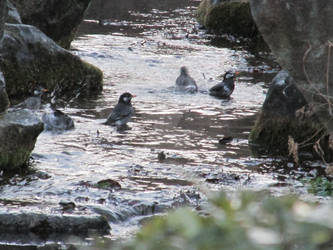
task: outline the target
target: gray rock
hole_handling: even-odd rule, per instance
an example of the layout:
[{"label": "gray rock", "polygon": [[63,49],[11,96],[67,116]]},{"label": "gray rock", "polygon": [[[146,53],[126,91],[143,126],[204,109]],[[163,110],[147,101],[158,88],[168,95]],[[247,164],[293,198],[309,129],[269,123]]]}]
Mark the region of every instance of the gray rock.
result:
[{"label": "gray rock", "polygon": [[8,0],[7,1],[8,11],[8,15],[6,21],[6,23],[14,23],[21,24],[22,22],[20,15],[14,5]]},{"label": "gray rock", "polygon": [[78,0],[74,1],[68,0],[31,0],[27,1],[17,0],[11,0],[20,13],[23,23],[32,25],[37,27],[48,36],[58,43],[61,46],[68,49],[72,40],[73,40],[77,29],[83,18],[85,12],[92,0]]},{"label": "gray rock", "polygon": [[238,36],[248,37],[253,38],[259,37],[256,26],[251,15],[250,8],[248,0],[202,0],[198,8],[197,15],[199,23],[205,27],[209,32],[216,34],[230,34]]},{"label": "gray rock", "polygon": [[5,80],[2,72],[0,72],[0,114],[5,113],[7,109],[9,106],[9,101],[8,96],[6,90]]},{"label": "gray rock", "polygon": [[4,24],[7,17],[7,1],[5,0],[0,0],[0,45],[1,43],[4,31]]},{"label": "gray rock", "polygon": [[102,234],[108,234],[110,229],[109,224],[103,216],[95,215],[67,215],[47,214],[28,212],[21,212],[23,213],[15,212],[16,213],[0,212],[0,233],[21,233],[23,232],[30,233],[30,232],[41,236],[45,236],[54,233],[65,233],[69,234],[80,235],[85,234],[85,235],[97,233]]},{"label": "gray rock", "polygon": [[103,74],[98,68],[81,60],[79,57],[72,54],[59,46],[52,40],[39,30],[33,26],[20,24],[6,24],[3,43],[0,49],[0,66],[5,76],[7,87],[7,92],[10,97],[23,97],[36,88],[41,84],[50,91],[56,88],[58,92],[55,94],[63,96],[67,94],[72,95],[74,91],[79,89],[81,93],[89,94],[98,92],[102,90],[102,86]]},{"label": "gray rock", "polygon": [[25,166],[35,145],[38,136],[43,130],[43,124],[31,111],[25,110],[21,110],[13,112],[9,112],[0,117],[0,170],[14,170],[23,166]]},{"label": "gray rock", "polygon": [[288,71],[305,97],[314,108],[320,116],[321,120],[325,123],[330,131],[333,131],[332,111],[333,93],[332,83],[333,77],[333,58],[332,54],[333,28],[331,24],[333,21],[332,8],[333,10],[333,1],[321,1],[313,0],[293,1],[289,0],[279,1],[255,0],[250,0],[251,10],[252,14],[260,32],[276,57],[279,64]]}]

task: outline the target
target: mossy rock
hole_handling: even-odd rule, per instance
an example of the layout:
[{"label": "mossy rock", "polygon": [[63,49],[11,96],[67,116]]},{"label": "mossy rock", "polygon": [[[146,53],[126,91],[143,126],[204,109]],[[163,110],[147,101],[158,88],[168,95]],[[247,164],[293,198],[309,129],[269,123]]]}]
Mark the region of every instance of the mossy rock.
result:
[{"label": "mossy rock", "polygon": [[[329,161],[332,154],[329,144],[329,135],[327,129],[320,121],[316,114],[310,108],[307,102],[302,94],[295,85],[293,80],[286,71],[280,71],[273,80],[264,102],[263,107],[251,132],[249,138],[250,146],[254,154],[264,154],[285,156],[289,156],[289,149],[288,142],[290,136],[298,146],[299,153],[305,152],[312,154],[313,158],[324,157]],[[315,148],[322,150],[323,155],[319,155]]]},{"label": "mossy rock", "polygon": [[9,100],[6,90],[5,80],[2,72],[0,72],[0,114],[6,112],[7,108],[8,108],[10,103]]},{"label": "mossy rock", "polygon": [[314,159],[316,158],[320,158],[314,147],[314,146],[318,140],[322,149],[325,149],[326,157],[330,158],[331,153],[329,149],[328,133],[325,127],[316,119],[315,121],[307,120],[290,119],[273,113],[268,116],[266,112],[261,112],[256,121],[255,125],[250,134],[249,139],[250,146],[254,155],[266,155],[289,156],[289,145],[288,147],[289,136],[293,138],[294,142],[299,143],[298,153],[310,153]]},{"label": "mossy rock", "polygon": [[3,45],[0,50],[1,55],[0,62],[0,67],[3,71],[6,80],[7,88],[7,92],[10,98],[21,98],[27,95],[31,90],[41,86],[47,88],[51,91],[55,88],[59,89],[56,94],[63,97],[65,94],[72,95],[74,90],[80,90],[81,94],[87,94],[98,93],[102,90],[103,74],[97,67],[83,61],[77,56],[62,48],[35,27],[29,25],[17,24],[6,24]]},{"label": "mossy rock", "polygon": [[248,2],[224,2],[217,4],[212,4],[210,0],[203,0],[199,7],[197,14],[198,20],[209,32],[217,34],[223,34],[227,33],[239,36],[248,37],[252,38],[258,35],[258,32],[255,24],[252,18],[250,7]]},{"label": "mossy rock", "polygon": [[31,152],[34,148],[38,136],[43,130],[43,123],[31,112],[27,110],[19,110],[21,111],[10,112],[1,116],[0,117],[0,169],[7,171],[15,171],[21,167],[25,167],[30,157]]},{"label": "mossy rock", "polygon": [[77,29],[83,19],[85,12],[90,4],[91,0],[78,0],[74,1],[62,0],[32,0],[28,1],[24,0],[11,0],[19,12],[23,23],[32,25],[38,28],[48,36],[53,39],[56,43],[64,48],[69,49],[70,45],[74,38]]}]

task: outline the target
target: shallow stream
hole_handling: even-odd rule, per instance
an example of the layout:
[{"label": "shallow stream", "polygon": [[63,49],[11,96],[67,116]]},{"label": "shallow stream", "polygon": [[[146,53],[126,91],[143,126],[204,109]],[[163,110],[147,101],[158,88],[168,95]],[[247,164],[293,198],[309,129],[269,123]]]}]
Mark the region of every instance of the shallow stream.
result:
[{"label": "shallow stream", "polygon": [[[100,68],[104,74],[104,90],[98,98],[85,99],[77,98],[62,109],[75,120],[75,129],[64,133],[43,132],[39,137],[33,153],[33,168],[37,171],[28,175],[12,177],[1,186],[1,200],[7,210],[23,209],[47,212],[60,212],[59,201],[71,201],[76,203],[76,213],[88,213],[95,212],[106,215],[112,227],[111,238],[116,239],[126,237],[137,230],[143,218],[179,206],[188,205],[196,207],[204,202],[210,192],[218,190],[233,191],[243,189],[259,190],[265,189],[276,195],[292,192],[305,195],[306,190],[296,176],[310,176],[313,172],[295,168],[292,163],[277,159],[252,157],[247,138],[267,92],[267,86],[278,70],[267,55],[250,52],[235,39],[231,48],[211,46],[212,37],[199,27],[193,15],[200,1],[170,1],[170,5],[156,3],[157,8],[150,7],[155,2],[141,6],[119,8],[117,18],[107,17],[108,10],[116,6],[99,6],[101,1],[96,1],[93,10],[82,24],[77,38],[72,44],[72,52],[88,62]],[[132,102],[136,113],[128,125],[131,129],[123,131],[102,124],[118,100],[119,95],[127,91],[136,95]],[[219,81],[222,74],[230,69],[242,72],[236,81],[236,87],[231,99],[224,101],[209,96],[206,91]],[[174,91],[174,85],[181,66],[188,66],[191,76],[196,79],[199,89],[197,94],[179,94]],[[110,190],[96,188],[94,184],[107,178],[119,183],[122,187]],[[224,137],[233,137],[232,141],[222,146],[218,140]]]}]

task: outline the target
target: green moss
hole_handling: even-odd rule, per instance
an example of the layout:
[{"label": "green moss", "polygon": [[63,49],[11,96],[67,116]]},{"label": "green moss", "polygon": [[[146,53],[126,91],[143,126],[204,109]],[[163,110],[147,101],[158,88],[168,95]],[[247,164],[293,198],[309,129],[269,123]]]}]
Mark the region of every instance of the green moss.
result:
[{"label": "green moss", "polygon": [[300,121],[295,118],[293,119],[286,117],[273,116],[265,117],[260,113],[252,130],[249,136],[249,142],[252,152],[256,155],[266,154],[287,156],[289,155],[288,144],[288,137],[291,136],[295,142],[299,143],[299,152],[307,152],[312,154],[316,159],[318,156],[313,147],[319,140],[321,146],[327,154],[327,158],[330,158],[328,141],[327,140],[327,131],[322,124],[313,120]]},{"label": "green moss", "polygon": [[220,34],[223,33],[228,33],[248,37],[252,37],[256,29],[250,12],[250,8],[248,3],[242,3],[232,2],[234,3],[222,4],[218,5],[210,10],[206,18],[205,23],[205,27],[212,32]]},{"label": "green moss", "polygon": [[202,0],[197,10],[196,15],[198,21],[201,25],[205,26],[207,14],[208,14],[211,7],[211,5],[210,0]]},{"label": "green moss", "polygon": [[304,182],[309,185],[308,187],[308,191],[316,195],[323,196],[331,196],[333,191],[333,182],[325,177],[317,177],[317,178],[310,180],[305,180]]},{"label": "green moss", "polygon": [[250,40],[244,38],[242,42],[252,50],[257,51],[269,51],[269,48],[260,34],[252,17],[250,6],[248,2],[223,2],[219,4],[213,5],[210,0],[203,0],[200,4],[197,11],[196,16],[199,23],[207,29],[209,33],[218,35],[227,34],[231,34],[238,37],[250,38]]},{"label": "green moss", "polygon": [[103,74],[98,68],[88,63],[84,62],[78,57],[65,50],[57,45],[38,30],[32,26],[14,25],[6,25],[6,31],[7,35],[3,42],[2,55],[0,59],[0,67],[4,74],[7,85],[7,92],[10,98],[21,98],[29,94],[31,90],[41,85],[53,91],[56,86],[59,91],[58,95],[72,94],[74,90],[78,90],[85,95],[102,91],[103,79]]},{"label": "green moss", "polygon": [[58,57],[52,58],[47,62],[43,60],[39,59],[28,65],[20,65],[16,62],[11,60],[2,61],[1,66],[7,82],[7,92],[10,97],[21,97],[29,95],[30,91],[40,85],[51,90],[59,84],[61,94],[71,93],[76,89],[82,89],[82,92],[89,94],[99,92],[103,89],[103,74],[101,70],[94,66],[70,55],[59,55]]},{"label": "green moss", "polygon": [[26,149],[17,149],[17,151],[13,152],[0,152],[0,169],[5,170],[11,170],[16,169],[21,167],[27,163],[30,157],[30,155],[31,151],[27,151]]},{"label": "green moss", "polygon": [[221,3],[216,5],[212,5],[209,0],[203,0],[198,8],[197,15],[198,21],[209,30],[209,32],[217,34],[222,34],[226,33],[236,35],[238,36],[251,37],[251,38],[257,36],[258,32],[255,24],[252,17],[250,9],[249,3],[239,2]]}]

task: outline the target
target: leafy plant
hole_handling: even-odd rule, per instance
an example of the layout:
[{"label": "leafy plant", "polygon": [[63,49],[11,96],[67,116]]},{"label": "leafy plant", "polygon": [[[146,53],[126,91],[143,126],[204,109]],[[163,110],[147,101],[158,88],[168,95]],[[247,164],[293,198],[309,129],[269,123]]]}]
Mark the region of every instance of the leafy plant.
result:
[{"label": "leafy plant", "polygon": [[327,178],[325,177],[318,177],[309,181],[309,185],[310,185],[308,189],[309,192],[320,196],[331,196],[333,191],[333,182]]},{"label": "leafy plant", "polygon": [[173,250],[177,249],[200,250],[230,249],[237,250],[260,250],[305,249],[309,250],[320,249],[333,249],[333,205],[322,205],[305,202],[295,197],[286,197],[276,198],[262,192],[243,192],[233,197],[228,197],[224,192],[211,199],[207,215],[201,215],[188,208],[176,210],[165,216],[154,218],[146,224],[133,240],[112,247],[112,249],[125,250],[135,249],[140,250]]}]

